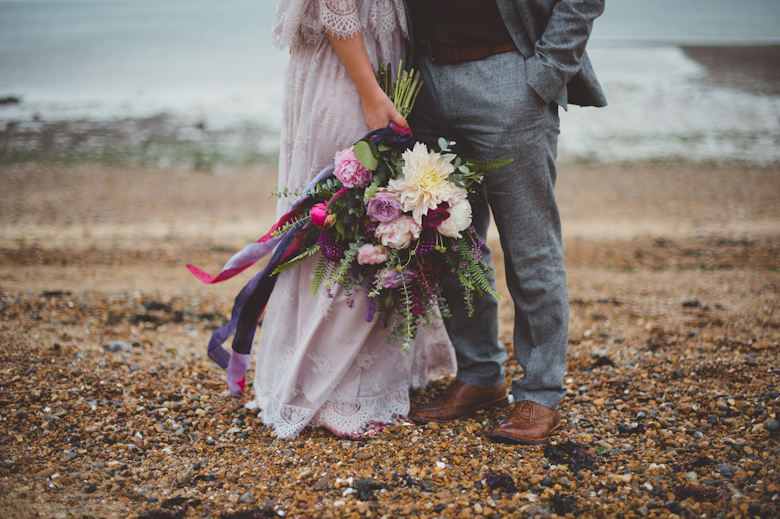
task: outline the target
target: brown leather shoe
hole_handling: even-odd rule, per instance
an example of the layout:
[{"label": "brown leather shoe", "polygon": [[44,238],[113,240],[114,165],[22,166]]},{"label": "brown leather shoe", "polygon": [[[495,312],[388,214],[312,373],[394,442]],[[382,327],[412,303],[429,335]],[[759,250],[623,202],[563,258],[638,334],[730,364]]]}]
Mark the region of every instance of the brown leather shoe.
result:
[{"label": "brown leather shoe", "polygon": [[529,401],[521,401],[516,403],[512,412],[502,423],[493,428],[489,436],[492,441],[508,443],[542,444],[548,440],[551,433],[561,428],[559,411],[550,409],[539,404]]},{"label": "brown leather shoe", "polygon": [[499,407],[506,407],[509,403],[505,382],[493,388],[482,388],[470,385],[456,380],[448,386],[443,395],[429,403],[411,410],[408,417],[414,421],[425,423],[430,422],[445,423],[461,419],[478,410]]}]

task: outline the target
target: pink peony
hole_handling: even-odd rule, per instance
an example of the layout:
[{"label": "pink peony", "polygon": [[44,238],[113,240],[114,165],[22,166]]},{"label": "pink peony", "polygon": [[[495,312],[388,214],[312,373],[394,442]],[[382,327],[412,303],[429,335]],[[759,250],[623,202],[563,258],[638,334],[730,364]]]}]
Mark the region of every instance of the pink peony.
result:
[{"label": "pink peony", "polygon": [[381,241],[383,245],[396,249],[402,249],[407,248],[412,240],[418,238],[422,229],[420,225],[411,217],[407,215],[403,215],[394,221],[385,223],[380,223],[374,233],[377,238]]},{"label": "pink peony", "polygon": [[371,220],[386,223],[395,220],[401,215],[402,207],[399,201],[394,195],[387,191],[377,191],[375,197],[365,202],[366,211]]},{"label": "pink peony", "polygon": [[358,250],[357,260],[360,265],[368,264],[379,264],[384,262],[389,258],[389,254],[388,250],[385,246],[381,245],[363,244]]},{"label": "pink peony", "polygon": [[314,205],[311,209],[311,219],[313,224],[323,229],[331,226],[335,221],[335,215],[333,215],[331,211],[327,211],[327,203],[322,203]]},{"label": "pink peony", "polygon": [[337,152],[334,159],[335,165],[334,174],[347,188],[357,187],[365,187],[369,185],[372,177],[372,172],[361,164],[356,157],[353,150],[354,146]]}]

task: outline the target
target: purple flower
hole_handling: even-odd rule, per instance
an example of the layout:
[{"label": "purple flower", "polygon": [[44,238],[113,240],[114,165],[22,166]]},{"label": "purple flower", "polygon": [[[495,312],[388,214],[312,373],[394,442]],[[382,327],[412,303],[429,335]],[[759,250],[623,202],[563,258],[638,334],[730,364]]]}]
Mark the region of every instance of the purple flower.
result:
[{"label": "purple flower", "polygon": [[399,272],[393,268],[389,269],[385,268],[378,271],[376,275],[376,278],[383,288],[397,288],[402,286],[406,282],[407,284],[416,277],[413,270],[406,268]]},{"label": "purple flower", "polygon": [[368,215],[372,220],[384,223],[391,222],[397,219],[400,215],[402,211],[402,207],[399,201],[393,195],[386,191],[380,191],[376,193],[375,197],[365,202],[366,210]]}]

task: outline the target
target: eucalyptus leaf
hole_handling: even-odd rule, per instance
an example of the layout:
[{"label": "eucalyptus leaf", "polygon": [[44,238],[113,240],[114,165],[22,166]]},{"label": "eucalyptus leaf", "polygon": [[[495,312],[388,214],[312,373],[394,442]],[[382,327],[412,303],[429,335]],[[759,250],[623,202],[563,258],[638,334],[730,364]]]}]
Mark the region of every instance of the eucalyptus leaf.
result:
[{"label": "eucalyptus leaf", "polygon": [[470,171],[468,167],[464,165],[462,165],[458,167],[458,171],[459,171],[464,174],[468,174]]},{"label": "eucalyptus leaf", "polygon": [[448,141],[442,137],[441,136],[438,140],[438,144],[442,152],[446,151],[450,151],[448,148]]},{"label": "eucalyptus leaf", "polygon": [[357,159],[363,166],[372,171],[376,169],[379,163],[371,148],[373,145],[374,151],[377,147],[368,141],[362,140],[356,143],[353,150]]}]

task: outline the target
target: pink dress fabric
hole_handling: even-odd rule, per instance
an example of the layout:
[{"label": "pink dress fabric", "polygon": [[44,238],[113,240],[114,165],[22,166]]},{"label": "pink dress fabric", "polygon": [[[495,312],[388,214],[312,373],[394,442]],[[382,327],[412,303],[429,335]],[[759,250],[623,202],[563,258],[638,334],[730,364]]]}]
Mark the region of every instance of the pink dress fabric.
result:
[{"label": "pink dress fabric", "polygon": [[[370,420],[388,422],[394,414],[408,414],[410,388],[422,387],[442,370],[455,370],[455,353],[440,319],[418,330],[418,338],[408,351],[403,351],[402,341],[387,342],[387,331],[376,322],[366,323],[366,293],[354,294],[354,309],[348,308],[342,287],[332,287],[330,298],[323,288],[313,297],[310,292],[317,256],[281,274],[269,301],[255,348],[258,354],[254,382],[255,399],[246,406],[261,409],[260,418],[282,438],[294,438],[308,425],[325,427],[340,435],[352,434]],[[359,98],[352,83],[325,35],[325,30],[344,39],[361,32],[372,64],[376,67],[379,61],[396,65],[403,56],[406,27],[402,0],[282,0],[278,7],[273,30],[274,42],[282,49],[292,48],[286,75],[279,171],[279,187],[302,188],[316,173],[333,160],[336,152],[349,146],[368,132]],[[277,211],[279,216],[285,212],[289,201],[281,199]]]}]

